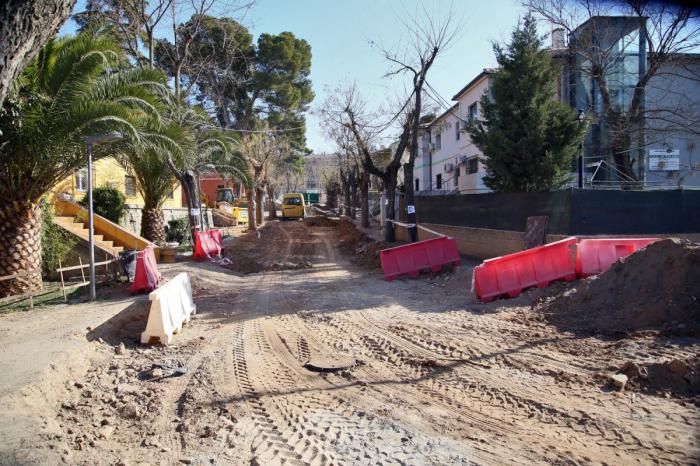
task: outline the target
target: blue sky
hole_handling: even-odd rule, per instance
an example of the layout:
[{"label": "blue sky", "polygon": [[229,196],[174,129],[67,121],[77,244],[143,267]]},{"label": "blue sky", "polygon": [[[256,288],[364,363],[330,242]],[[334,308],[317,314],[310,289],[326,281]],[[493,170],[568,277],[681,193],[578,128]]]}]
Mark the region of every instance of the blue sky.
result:
[{"label": "blue sky", "polygon": [[[341,81],[355,81],[371,107],[379,107],[389,98],[401,94],[405,84],[400,78],[388,79],[382,77],[390,65],[369,42],[374,41],[392,47],[407,39],[406,28],[399,19],[423,7],[438,15],[444,15],[451,5],[455,17],[461,20],[462,28],[458,38],[449,50],[440,56],[429,73],[428,82],[449,102],[452,96],[484,68],[495,65],[491,44],[492,40],[505,41],[523,12],[519,2],[512,0],[491,0],[487,2],[472,0],[441,1],[391,0],[258,0],[242,21],[256,36],[263,32],[276,33],[290,31],[311,43],[313,56],[311,77],[316,97],[312,107],[325,101],[327,89],[332,89]],[[307,145],[316,152],[333,151],[333,145],[325,140],[317,118],[313,115],[307,115]],[[70,22],[62,27],[62,32],[71,32],[75,27]],[[76,11],[83,9],[84,1],[79,0]]]}]

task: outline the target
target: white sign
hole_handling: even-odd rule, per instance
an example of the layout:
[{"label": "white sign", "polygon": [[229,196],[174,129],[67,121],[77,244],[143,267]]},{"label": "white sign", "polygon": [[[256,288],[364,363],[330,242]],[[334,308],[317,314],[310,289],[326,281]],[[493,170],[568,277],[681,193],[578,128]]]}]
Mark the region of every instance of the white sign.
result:
[{"label": "white sign", "polygon": [[201,211],[197,208],[192,208],[190,212],[191,215],[194,216],[198,216],[200,212]]},{"label": "white sign", "polygon": [[407,208],[407,213],[410,214],[414,214],[415,212],[415,206],[413,205],[408,205]]},{"label": "white sign", "polygon": [[677,149],[649,149],[648,168],[651,171],[678,171],[680,167],[680,151]]}]

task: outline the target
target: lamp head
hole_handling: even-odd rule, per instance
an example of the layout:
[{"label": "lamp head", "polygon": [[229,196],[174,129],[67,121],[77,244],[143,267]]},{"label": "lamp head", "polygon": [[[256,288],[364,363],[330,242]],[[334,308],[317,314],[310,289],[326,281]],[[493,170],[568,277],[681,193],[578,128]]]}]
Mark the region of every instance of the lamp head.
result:
[{"label": "lamp head", "polygon": [[108,132],[110,133],[96,134],[98,135],[85,136],[84,139],[85,143],[94,145],[101,144],[116,142],[123,140],[124,138],[122,134],[118,132]]}]

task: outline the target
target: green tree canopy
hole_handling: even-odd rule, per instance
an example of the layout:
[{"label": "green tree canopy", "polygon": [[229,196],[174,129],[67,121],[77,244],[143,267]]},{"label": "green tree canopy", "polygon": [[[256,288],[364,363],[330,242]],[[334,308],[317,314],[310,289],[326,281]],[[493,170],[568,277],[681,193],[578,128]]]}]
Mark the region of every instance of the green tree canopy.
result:
[{"label": "green tree canopy", "polygon": [[[208,16],[195,16],[178,27],[179,43],[188,46],[188,62],[181,72],[181,78],[192,91],[196,91],[195,98],[213,113],[222,127],[250,130],[262,127],[263,120],[270,130],[284,130],[294,149],[305,150],[305,113],[314,96],[309,78],[311,65],[311,47],[305,40],[297,38],[290,32],[284,32],[278,35],[262,34],[255,45],[252,36],[246,28],[231,18],[216,18]],[[176,50],[176,45],[166,40],[159,40],[156,47],[156,60],[171,76],[176,76],[176,56],[182,56],[181,51]]]},{"label": "green tree canopy", "polygon": [[559,71],[537,33],[535,19],[529,14],[512,34],[511,42],[504,47],[494,43],[494,50],[499,67],[494,76],[491,88],[481,99],[482,119],[470,123],[469,131],[472,140],[483,153],[487,172],[483,182],[491,189],[504,192],[531,191],[547,191],[562,188],[570,179],[572,161],[579,150],[587,126],[579,122],[575,111],[556,99],[556,82]]}]

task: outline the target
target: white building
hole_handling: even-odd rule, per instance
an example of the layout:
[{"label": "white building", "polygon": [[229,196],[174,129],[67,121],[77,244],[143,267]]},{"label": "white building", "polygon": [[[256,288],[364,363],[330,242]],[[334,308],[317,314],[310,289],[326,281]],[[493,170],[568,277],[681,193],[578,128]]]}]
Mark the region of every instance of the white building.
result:
[{"label": "white building", "polygon": [[463,193],[475,193],[489,191],[482,182],[486,166],[479,160],[482,154],[472,142],[466,129],[469,122],[478,118],[480,107],[480,99],[490,86],[494,69],[484,69],[481,73],[457,93],[453,98],[456,104],[429,123],[422,126],[420,136],[420,149],[416,162],[414,188],[422,194],[456,192]]},{"label": "white building", "polygon": [[459,157],[459,192],[463,194],[478,193],[490,191],[482,181],[487,169],[481,160],[483,154],[473,143],[466,129],[468,125],[477,120],[480,114],[480,101],[482,97],[490,88],[495,69],[485,69],[456,94],[452,100],[457,101],[458,111],[463,123],[462,137],[460,138],[458,151]]}]

